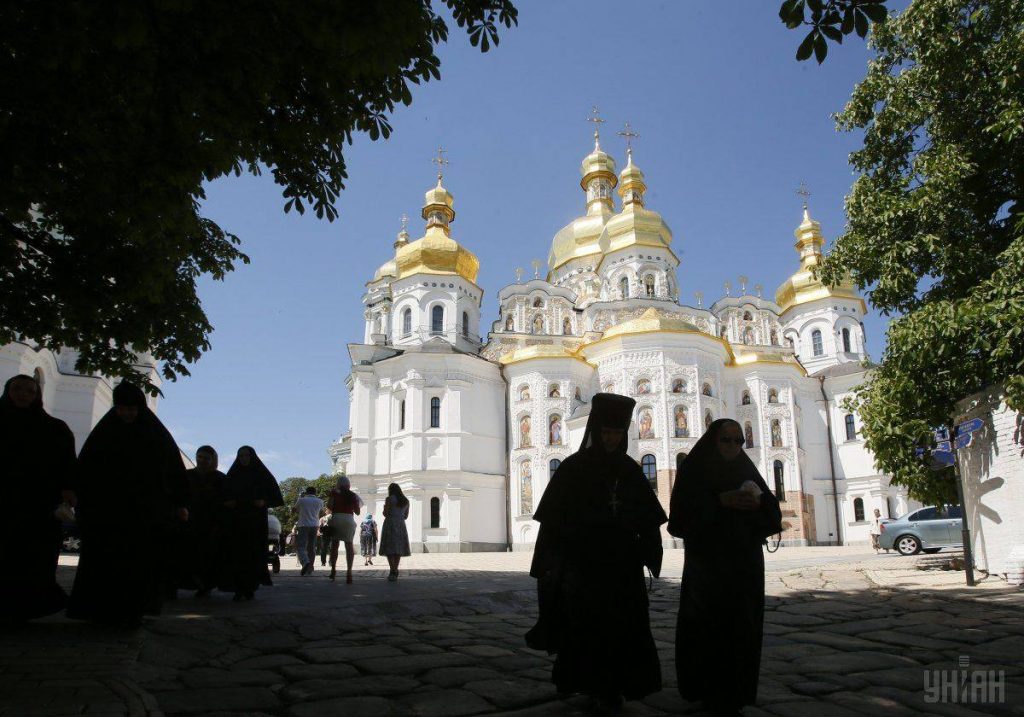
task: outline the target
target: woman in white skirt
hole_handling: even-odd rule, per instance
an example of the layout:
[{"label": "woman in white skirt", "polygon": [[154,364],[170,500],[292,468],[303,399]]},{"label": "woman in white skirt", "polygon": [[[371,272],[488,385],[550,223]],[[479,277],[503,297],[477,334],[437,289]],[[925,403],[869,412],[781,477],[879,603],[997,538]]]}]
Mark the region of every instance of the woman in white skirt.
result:
[{"label": "woman in white skirt", "polygon": [[409,512],[409,502],[398,484],[392,482],[388,489],[389,496],[385,502],[383,513],[384,514],[379,553],[387,558],[390,566],[389,581],[397,580],[400,557],[411,555],[410,547],[406,524]]},{"label": "woman in white skirt", "polygon": [[354,557],[354,549],[353,542],[356,529],[355,515],[359,514],[363,502],[361,498],[351,490],[350,481],[345,475],[338,476],[335,488],[330,492],[326,506],[331,512],[328,528],[331,543],[330,552],[330,579],[334,581],[336,574],[336,566],[339,549],[339,542],[343,542],[345,546],[347,566],[346,582],[352,584],[352,569]]}]

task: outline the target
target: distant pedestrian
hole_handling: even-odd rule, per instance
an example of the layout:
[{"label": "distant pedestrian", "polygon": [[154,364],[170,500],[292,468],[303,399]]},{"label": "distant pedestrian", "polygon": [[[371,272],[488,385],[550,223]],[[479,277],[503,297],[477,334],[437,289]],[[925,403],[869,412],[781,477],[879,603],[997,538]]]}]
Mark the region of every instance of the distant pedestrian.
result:
[{"label": "distant pedestrian", "polygon": [[282,506],[284,502],[276,479],[261,461],[253,448],[244,445],[238,451],[234,462],[228,471],[224,494],[226,511],[225,515],[226,573],[221,589],[234,592],[234,601],[252,600],[260,584],[272,585],[268,569],[267,555],[268,539],[268,507]]},{"label": "distant pedestrian", "polygon": [[79,455],[78,520],[81,528],[82,550],[67,613],[72,618],[137,627],[144,614],[159,614],[168,575],[167,541],[174,526],[187,517],[188,486],[180,451],[170,433],[148,407],[141,388],[124,381],[113,390],[113,406],[92,430]]},{"label": "distant pedestrian", "polygon": [[339,543],[345,543],[347,569],[346,576],[346,583],[352,583],[352,569],[354,558],[354,548],[353,543],[356,525],[354,516],[359,514],[362,506],[362,499],[352,491],[349,479],[343,475],[338,475],[335,488],[331,492],[328,499],[328,507],[331,512],[331,518],[328,525],[331,540],[330,561],[331,568],[330,579],[335,579],[339,547]]},{"label": "distant pedestrian", "polygon": [[76,467],[74,436],[65,423],[47,414],[43,408],[40,386],[32,376],[16,375],[6,382],[0,402],[0,460],[5,510],[0,525],[0,565],[8,578],[0,594],[0,622],[28,620],[57,612],[65,606],[67,596],[55,580],[61,538],[61,525],[54,512],[62,502],[72,508],[77,498],[72,490]]},{"label": "distant pedestrian", "polygon": [[[870,534],[872,546],[877,554],[881,548],[880,543],[880,537],[882,530],[882,520],[879,508],[875,508],[873,512],[874,514],[870,529]],[[885,552],[888,553],[890,549],[886,549]]]},{"label": "distant pedestrian", "polygon": [[376,553],[378,545],[378,527],[371,512],[368,512],[360,527],[360,534],[361,554],[364,558],[364,566],[369,565],[373,565],[372,558]]},{"label": "distant pedestrian", "polygon": [[218,469],[218,454],[211,446],[205,445],[196,450],[196,467],[187,471],[189,490],[189,519],[183,543],[183,555],[175,557],[185,565],[184,576],[187,582],[179,586],[195,589],[197,597],[205,597],[216,586],[220,573],[222,531],[224,516],[223,495],[226,475]]},{"label": "distant pedestrian", "polygon": [[411,554],[406,522],[409,512],[409,502],[398,484],[390,483],[388,490],[389,494],[383,509],[384,519],[381,534],[379,554],[386,556],[390,567],[388,581],[394,581],[398,580],[400,558]]},{"label": "distant pedestrian", "polygon": [[300,574],[304,576],[311,574],[314,568],[315,554],[315,543],[319,525],[320,515],[324,507],[324,502],[316,496],[316,489],[310,485],[297,501],[295,507],[298,513],[296,544],[297,557],[302,568]]},{"label": "distant pedestrian", "polygon": [[320,558],[321,566],[326,566],[330,548],[329,522],[331,514],[325,507],[325,514],[320,518],[318,528],[317,547]]},{"label": "distant pedestrian", "polygon": [[669,533],[685,540],[684,562],[675,645],[678,689],[685,700],[704,702],[707,709],[716,714],[738,715],[743,706],[756,704],[763,635],[764,592],[764,538],[782,531],[780,504],[742,448],[745,440],[741,426],[732,419],[720,419],[712,423],[682,463],[671,497]]}]

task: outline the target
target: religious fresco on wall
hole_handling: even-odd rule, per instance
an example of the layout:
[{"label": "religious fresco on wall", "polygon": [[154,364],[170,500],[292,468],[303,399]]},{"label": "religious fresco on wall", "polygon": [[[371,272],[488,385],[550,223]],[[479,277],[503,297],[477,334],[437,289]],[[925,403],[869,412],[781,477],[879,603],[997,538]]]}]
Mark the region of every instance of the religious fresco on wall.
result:
[{"label": "religious fresco on wall", "polygon": [[713,417],[710,411],[706,411],[704,417],[704,431],[706,432],[710,427],[713,421]]},{"label": "religious fresco on wall", "polygon": [[531,419],[529,415],[524,415],[520,420],[520,448],[527,448],[532,447],[531,430]]},{"label": "religious fresco on wall", "polygon": [[744,391],[742,395],[741,404],[744,405],[751,405],[751,399],[749,391]]},{"label": "religious fresco on wall", "polygon": [[746,447],[752,447],[754,443],[752,427],[750,422],[746,422],[744,429],[744,435]]},{"label": "religious fresco on wall", "polygon": [[674,411],[674,433],[675,437],[680,438],[689,437],[688,421],[686,407],[682,406],[677,406]]},{"label": "religious fresco on wall", "polygon": [[650,439],[655,438],[653,427],[653,415],[651,409],[647,408],[642,408],[638,415],[639,439]]},{"label": "religious fresco on wall", "polygon": [[530,394],[530,390],[528,385],[522,385],[519,390],[519,401],[525,401],[530,400],[531,396]]},{"label": "religious fresco on wall", "polygon": [[520,515],[532,515],[532,470],[531,463],[527,461],[521,464],[520,473]]},{"label": "religious fresco on wall", "polygon": [[561,398],[560,388],[558,384],[551,384],[549,388],[548,396],[551,398]]},{"label": "religious fresco on wall", "polygon": [[511,314],[506,318],[505,325],[505,331],[512,331],[514,327],[514,318]]},{"label": "religious fresco on wall", "polygon": [[646,395],[651,393],[651,383],[649,379],[644,378],[639,380],[636,387],[636,393],[639,395]]},{"label": "religious fresco on wall", "polygon": [[562,436],[561,417],[556,414],[551,416],[549,423],[549,445],[562,445]]},{"label": "religious fresco on wall", "polygon": [[534,317],[532,325],[532,333],[537,334],[541,334],[544,332],[543,325],[543,321],[542,316],[538,315]]},{"label": "religious fresco on wall", "polygon": [[704,383],[702,387],[702,394],[705,396],[712,397],[712,392],[711,385],[708,383]]},{"label": "religious fresco on wall", "polygon": [[773,447],[782,447],[782,433],[780,424],[778,420],[773,420],[771,423],[771,439]]},{"label": "religious fresco on wall", "polygon": [[681,378],[675,378],[672,383],[672,387],[671,389],[672,393],[684,393],[686,386],[685,381]]}]

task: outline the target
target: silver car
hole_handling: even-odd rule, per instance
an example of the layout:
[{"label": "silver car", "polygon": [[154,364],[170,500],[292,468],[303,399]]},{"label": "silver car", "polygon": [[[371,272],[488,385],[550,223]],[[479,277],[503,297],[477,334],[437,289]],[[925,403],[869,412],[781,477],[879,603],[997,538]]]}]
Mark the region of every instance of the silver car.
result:
[{"label": "silver car", "polygon": [[903,555],[913,555],[920,552],[934,553],[943,548],[962,548],[962,515],[960,506],[931,506],[916,510],[895,520],[882,523],[879,544],[884,549],[894,549]]}]

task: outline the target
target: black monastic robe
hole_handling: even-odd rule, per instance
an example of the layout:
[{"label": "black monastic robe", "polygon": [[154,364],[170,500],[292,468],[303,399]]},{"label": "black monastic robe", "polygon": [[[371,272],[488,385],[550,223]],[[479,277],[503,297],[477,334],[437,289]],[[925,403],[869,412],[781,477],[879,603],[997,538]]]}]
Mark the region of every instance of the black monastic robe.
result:
[{"label": "black monastic robe", "polygon": [[[233,507],[227,507],[223,514],[223,570],[220,582],[220,589],[251,596],[261,584],[272,585],[268,567],[268,508],[282,506],[284,501],[276,479],[253,452],[253,462],[248,466],[243,466],[236,460],[228,471],[224,484],[223,501],[233,501]],[[255,505],[256,501],[265,501],[263,506]]]},{"label": "black monastic robe", "polygon": [[655,576],[660,572],[662,548],[659,528],[667,519],[639,465],[624,452],[609,453],[597,444],[568,457],[553,475],[533,518],[541,524],[530,574],[537,579],[540,615],[537,625],[527,636],[529,646],[557,653],[552,678],[560,693],[581,692],[597,696],[637,699],[661,689],[660,661],[650,629],[645,564]]},{"label": "black monastic robe", "polygon": [[[762,548],[765,537],[781,531],[780,504],[745,453],[728,463],[717,454],[717,434],[725,420],[716,421],[687,457],[677,475],[671,498],[669,533],[684,540],[684,563],[676,637],[676,665],[678,689],[685,700],[705,702],[728,710],[756,703],[763,633],[764,593],[764,560]],[[739,488],[746,479],[755,482],[762,491],[761,508],[750,512],[723,507],[718,495]]]},{"label": "black monastic robe", "polygon": [[173,557],[177,566],[177,586],[186,589],[211,589],[217,586],[221,571],[224,512],[224,487],[227,476],[217,469],[203,474],[198,468],[191,468],[186,473],[189,490],[188,505],[189,521],[181,527],[182,532],[178,544],[181,553]]}]

